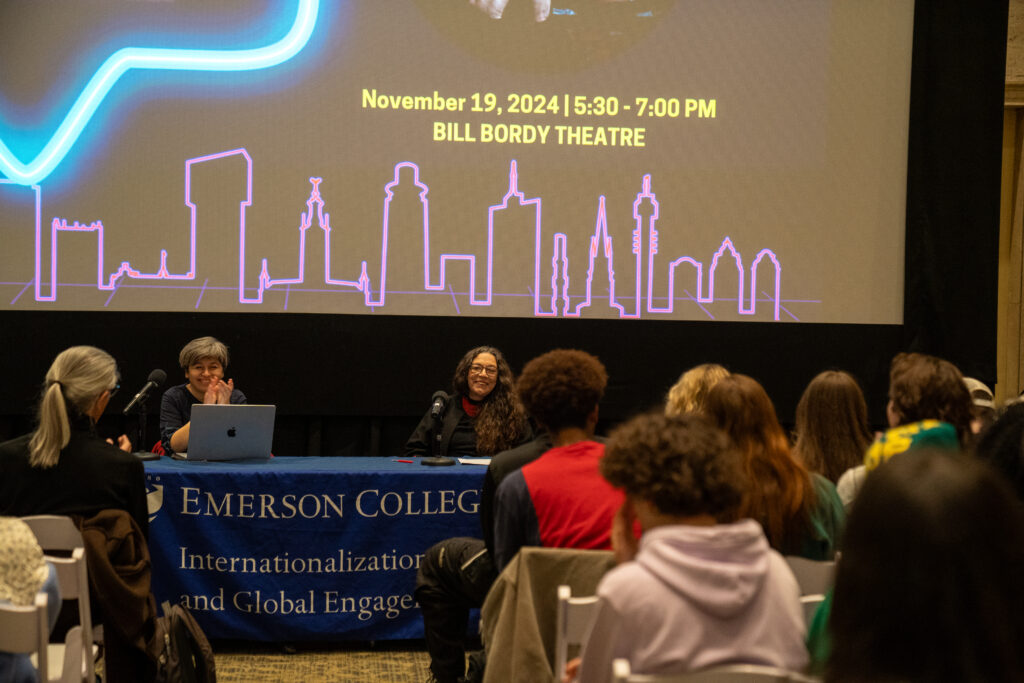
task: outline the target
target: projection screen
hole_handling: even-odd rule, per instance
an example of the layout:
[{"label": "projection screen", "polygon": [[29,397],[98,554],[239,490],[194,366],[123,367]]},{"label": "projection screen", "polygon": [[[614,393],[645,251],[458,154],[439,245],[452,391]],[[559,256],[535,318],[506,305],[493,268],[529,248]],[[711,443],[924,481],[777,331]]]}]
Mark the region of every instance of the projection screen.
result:
[{"label": "projection screen", "polygon": [[913,8],[912,0],[522,0],[349,0],[6,0],[0,9],[0,305],[10,310],[249,312],[891,324],[902,324],[908,124]]}]

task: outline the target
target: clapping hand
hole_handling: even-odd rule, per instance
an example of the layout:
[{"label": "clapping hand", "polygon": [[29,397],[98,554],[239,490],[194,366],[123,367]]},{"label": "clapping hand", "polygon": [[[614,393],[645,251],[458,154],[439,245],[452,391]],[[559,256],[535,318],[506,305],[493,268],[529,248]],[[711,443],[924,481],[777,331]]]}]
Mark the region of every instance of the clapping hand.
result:
[{"label": "clapping hand", "polygon": [[233,380],[229,379],[225,382],[219,378],[213,378],[210,382],[205,393],[203,401],[204,404],[220,404],[224,405],[229,404],[231,395],[234,389]]}]

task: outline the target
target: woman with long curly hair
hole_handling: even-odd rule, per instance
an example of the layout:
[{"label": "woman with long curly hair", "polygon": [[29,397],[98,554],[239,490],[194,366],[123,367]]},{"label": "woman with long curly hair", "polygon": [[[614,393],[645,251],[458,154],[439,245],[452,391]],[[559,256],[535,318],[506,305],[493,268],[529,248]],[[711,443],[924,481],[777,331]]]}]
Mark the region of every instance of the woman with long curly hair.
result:
[{"label": "woman with long curly hair", "polygon": [[[439,455],[459,457],[490,456],[529,440],[533,436],[523,408],[516,394],[513,372],[501,352],[492,346],[480,346],[467,352],[458,363],[452,381],[452,392],[444,398]],[[405,445],[405,456],[431,456],[431,436],[434,419],[429,409]]]},{"label": "woman with long curly hair", "polygon": [[810,559],[831,560],[834,556],[845,514],[834,485],[822,476],[810,473],[791,453],[786,435],[778,421],[773,404],[761,385],[746,375],[734,374],[719,381],[709,392],[704,405],[704,412],[716,425],[728,434],[744,456],[745,470],[750,483],[739,515],[752,518],[762,525],[772,547],[785,555],[799,555]]},{"label": "woman with long curly hair", "polygon": [[808,470],[818,473],[835,483],[845,471],[862,463],[865,452],[871,444],[872,437],[867,420],[867,406],[862,390],[854,377],[844,371],[830,370],[818,374],[805,389],[796,409],[796,435],[793,453]]}]

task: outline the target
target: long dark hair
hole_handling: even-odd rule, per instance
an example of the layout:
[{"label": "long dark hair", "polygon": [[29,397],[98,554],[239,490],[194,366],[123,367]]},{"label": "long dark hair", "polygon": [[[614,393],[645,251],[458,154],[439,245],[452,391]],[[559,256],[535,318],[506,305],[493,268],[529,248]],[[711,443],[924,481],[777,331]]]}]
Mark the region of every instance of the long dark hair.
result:
[{"label": "long dark hair", "polygon": [[793,453],[810,471],[817,472],[835,483],[845,471],[862,463],[866,449],[871,443],[871,435],[867,421],[867,407],[861,388],[852,376],[843,371],[826,371],[817,375],[806,388],[796,408],[796,436]]},{"label": "long dark hair", "polygon": [[900,454],[868,475],[852,509],[846,529],[842,557],[838,564],[830,623],[832,651],[827,667],[826,681],[1022,681],[1024,675],[1024,584],[1024,511],[1006,484],[985,466],[960,455],[922,449]]},{"label": "long dark hair", "polygon": [[453,392],[465,396],[469,396],[468,379],[469,369],[476,357],[483,353],[488,353],[494,356],[497,362],[498,370],[495,387],[483,400],[480,411],[475,420],[475,426],[477,452],[481,455],[492,455],[513,446],[521,440],[527,429],[525,412],[516,394],[513,374],[509,365],[499,349],[489,346],[480,346],[468,351],[458,363],[452,381]]},{"label": "long dark hair", "polygon": [[808,530],[811,512],[817,501],[810,475],[804,466],[790,454],[787,436],[778,421],[773,405],[763,388],[756,380],[742,374],[734,374],[720,380],[708,393],[704,403],[704,412],[710,420],[729,435],[738,449],[743,453],[747,476],[750,484],[745,501],[740,510],[740,517],[751,517],[761,524],[772,546],[783,553],[795,554]]}]

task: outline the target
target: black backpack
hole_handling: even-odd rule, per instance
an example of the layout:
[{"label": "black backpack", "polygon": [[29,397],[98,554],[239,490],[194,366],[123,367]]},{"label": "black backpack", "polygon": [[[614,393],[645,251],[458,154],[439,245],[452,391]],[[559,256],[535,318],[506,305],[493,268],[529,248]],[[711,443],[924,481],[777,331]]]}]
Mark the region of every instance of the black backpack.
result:
[{"label": "black backpack", "polygon": [[166,601],[162,603],[163,616],[156,619],[154,637],[150,645],[150,655],[156,665],[156,683],[216,683],[216,678],[213,651],[207,638],[187,608],[177,604],[172,605]]}]

